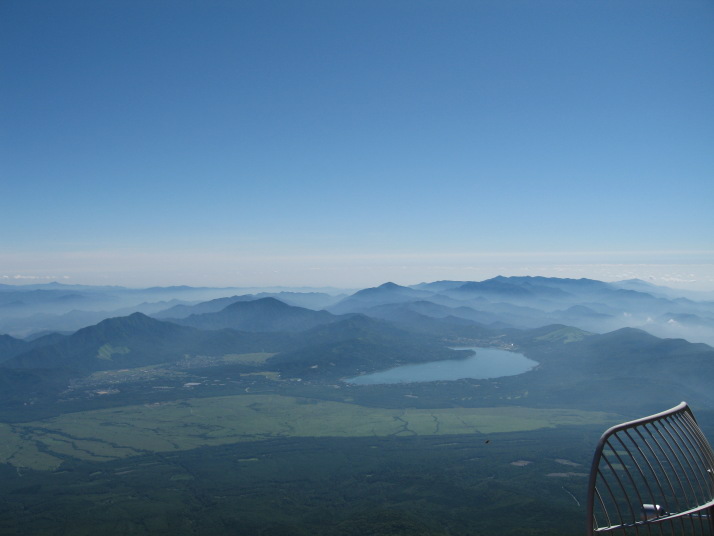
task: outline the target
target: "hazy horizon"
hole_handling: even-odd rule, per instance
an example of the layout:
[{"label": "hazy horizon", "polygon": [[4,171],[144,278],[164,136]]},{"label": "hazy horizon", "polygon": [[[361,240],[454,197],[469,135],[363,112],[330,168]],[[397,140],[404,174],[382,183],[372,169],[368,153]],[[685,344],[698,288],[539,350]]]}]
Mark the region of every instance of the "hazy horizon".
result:
[{"label": "hazy horizon", "polygon": [[615,280],[638,278],[655,284],[714,291],[714,99],[714,4],[706,1],[575,1],[373,2],[116,2],[27,0],[0,3],[0,55],[3,77],[0,110],[0,159],[7,187],[0,199],[0,283],[63,281],[78,284],[233,286],[329,286],[359,288],[393,281],[403,285],[442,279],[482,280],[498,275],[537,275]]},{"label": "hazy horizon", "polygon": [[71,285],[113,285],[134,288],[183,285],[197,287],[274,288],[314,288],[357,289],[377,286],[390,281],[405,286],[442,280],[482,281],[497,276],[538,276],[577,279],[584,278],[611,282],[638,279],[654,285],[669,287],[675,289],[714,292],[714,278],[711,264],[689,265],[663,265],[620,264],[586,265],[568,264],[540,266],[536,264],[518,266],[501,263],[477,266],[465,266],[445,269],[442,265],[424,269],[419,267],[395,266],[379,270],[371,266],[364,266],[364,276],[352,279],[335,277],[340,268],[322,267],[304,278],[306,270],[275,271],[250,277],[182,278],[159,273],[152,279],[143,274],[139,277],[130,272],[123,272],[113,279],[105,275],[92,275],[81,277],[62,275],[44,275],[0,274],[0,284],[21,286],[26,285],[56,283]]}]

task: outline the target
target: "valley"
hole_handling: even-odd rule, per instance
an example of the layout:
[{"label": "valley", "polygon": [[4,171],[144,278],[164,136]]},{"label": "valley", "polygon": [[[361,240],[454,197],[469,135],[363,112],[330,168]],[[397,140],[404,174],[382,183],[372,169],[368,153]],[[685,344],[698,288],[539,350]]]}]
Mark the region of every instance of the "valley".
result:
[{"label": "valley", "polygon": [[[495,303],[494,287],[503,288],[505,281],[490,282],[482,293],[478,285],[462,284],[466,292],[457,307],[453,285],[439,282],[439,291],[386,284],[333,301],[332,313],[279,302],[274,296],[211,301],[173,307],[155,318],[136,311],[126,316],[110,317],[68,334],[46,334],[33,339],[0,339],[0,534],[71,533],[88,534],[99,530],[111,534],[352,534],[383,530],[385,534],[464,535],[498,530],[500,534],[569,534],[581,520],[589,458],[600,433],[613,424],[672,406],[685,399],[694,407],[707,434],[714,430],[714,397],[707,380],[714,374],[714,350],[709,345],[678,339],[662,339],[633,327],[600,333],[565,324],[531,326],[502,325],[502,312],[483,323],[494,305],[523,313],[543,297],[525,297],[508,286]],[[356,385],[347,379],[414,364],[440,364],[463,360],[471,353],[457,348],[495,349],[494,356],[523,356],[535,363],[515,375]],[[569,289],[569,302],[577,301],[571,280],[546,281]],[[599,283],[583,282],[587,300]],[[480,321],[467,318],[481,304]],[[700,312],[711,306],[705,300],[696,304]],[[651,303],[647,296],[627,299]]]}]

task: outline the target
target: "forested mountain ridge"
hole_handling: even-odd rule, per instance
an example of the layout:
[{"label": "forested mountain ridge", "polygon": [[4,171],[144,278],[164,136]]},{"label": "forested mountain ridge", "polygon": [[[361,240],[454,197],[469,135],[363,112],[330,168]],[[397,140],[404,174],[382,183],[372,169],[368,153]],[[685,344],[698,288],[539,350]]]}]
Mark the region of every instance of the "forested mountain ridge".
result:
[{"label": "forested mountain ridge", "polygon": [[66,368],[85,372],[145,366],[180,360],[185,354],[248,351],[265,343],[262,337],[232,330],[210,333],[194,328],[156,320],[140,313],[135,313],[126,317],[112,318],[82,329],[58,342],[36,348],[7,360],[3,365],[10,368]]}]

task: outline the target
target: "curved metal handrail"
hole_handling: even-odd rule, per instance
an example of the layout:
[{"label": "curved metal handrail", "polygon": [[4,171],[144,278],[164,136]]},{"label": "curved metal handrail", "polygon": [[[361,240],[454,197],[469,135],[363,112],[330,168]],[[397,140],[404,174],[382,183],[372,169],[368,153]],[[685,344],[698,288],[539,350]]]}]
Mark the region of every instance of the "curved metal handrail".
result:
[{"label": "curved metal handrail", "polygon": [[699,427],[690,408],[684,401],[670,410],[615,426],[605,432],[597,445],[593,459],[588,488],[587,535],[614,532],[626,535],[653,534],[661,536],[678,535],[714,535],[714,451]]}]

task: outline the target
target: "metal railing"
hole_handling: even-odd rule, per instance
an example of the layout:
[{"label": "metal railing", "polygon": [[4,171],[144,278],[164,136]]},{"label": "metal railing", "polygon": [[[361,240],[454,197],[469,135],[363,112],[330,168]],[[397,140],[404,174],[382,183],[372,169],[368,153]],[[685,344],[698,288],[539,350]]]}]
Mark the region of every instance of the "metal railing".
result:
[{"label": "metal railing", "polygon": [[588,489],[587,536],[604,533],[630,535],[714,535],[714,452],[698,425],[688,405],[684,402],[667,411],[612,427],[603,434],[597,446],[593,460]]}]

